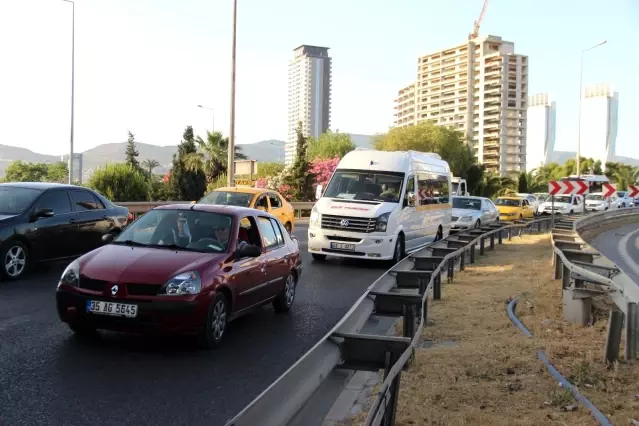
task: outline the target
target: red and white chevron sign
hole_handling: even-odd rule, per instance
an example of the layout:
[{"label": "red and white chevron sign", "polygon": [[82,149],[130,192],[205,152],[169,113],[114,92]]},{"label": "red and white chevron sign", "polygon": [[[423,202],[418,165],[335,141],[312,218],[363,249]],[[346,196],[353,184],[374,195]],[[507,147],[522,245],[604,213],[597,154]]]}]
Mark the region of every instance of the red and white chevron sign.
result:
[{"label": "red and white chevron sign", "polygon": [[616,188],[610,184],[608,183],[604,183],[602,186],[603,197],[606,198],[608,198],[616,193]]},{"label": "red and white chevron sign", "polygon": [[569,195],[573,194],[582,195],[588,192],[589,188],[588,184],[582,181],[573,181],[564,180],[560,181],[549,181],[549,193],[552,195]]},{"label": "red and white chevron sign", "polygon": [[638,194],[639,196],[639,186],[631,185],[629,185],[628,188],[628,192],[629,192],[628,196],[632,198],[637,197]]}]

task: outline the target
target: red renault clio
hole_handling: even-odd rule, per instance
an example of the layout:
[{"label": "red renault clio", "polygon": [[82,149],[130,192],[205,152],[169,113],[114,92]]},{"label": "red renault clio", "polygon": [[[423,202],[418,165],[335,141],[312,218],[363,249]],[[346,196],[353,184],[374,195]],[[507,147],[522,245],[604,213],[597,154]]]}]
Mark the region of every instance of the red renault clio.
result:
[{"label": "red renault clio", "polygon": [[58,284],[56,295],[58,315],[77,334],[90,334],[99,329],[138,333],[159,332],[196,334],[203,347],[216,347],[222,340],[228,321],[271,302],[277,312],[288,312],[294,301],[298,281],[302,273],[302,264],[297,239],[289,234],[278,219],[262,211],[240,207],[196,204],[160,206],[150,211],[134,222],[112,241],[108,235],[104,240],[110,243],[75,260],[65,270]]}]

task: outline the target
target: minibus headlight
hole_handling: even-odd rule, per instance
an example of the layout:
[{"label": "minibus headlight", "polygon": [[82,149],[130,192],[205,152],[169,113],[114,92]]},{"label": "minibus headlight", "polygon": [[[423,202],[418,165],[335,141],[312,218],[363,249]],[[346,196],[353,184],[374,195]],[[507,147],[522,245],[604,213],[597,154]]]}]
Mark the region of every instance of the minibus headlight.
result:
[{"label": "minibus headlight", "polygon": [[384,232],[387,230],[387,226],[390,214],[390,212],[381,215],[377,218],[375,231],[380,232]]}]

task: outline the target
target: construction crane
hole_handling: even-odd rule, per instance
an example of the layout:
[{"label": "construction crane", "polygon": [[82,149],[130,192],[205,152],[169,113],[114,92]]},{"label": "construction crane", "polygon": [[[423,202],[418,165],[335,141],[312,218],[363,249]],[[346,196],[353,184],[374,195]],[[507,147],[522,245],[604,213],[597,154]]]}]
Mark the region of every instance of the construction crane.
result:
[{"label": "construction crane", "polygon": [[484,2],[479,18],[474,22],[474,26],[473,31],[469,36],[469,40],[471,40],[477,37],[478,37],[479,30],[485,14],[487,8],[488,2],[488,0],[484,0]]}]

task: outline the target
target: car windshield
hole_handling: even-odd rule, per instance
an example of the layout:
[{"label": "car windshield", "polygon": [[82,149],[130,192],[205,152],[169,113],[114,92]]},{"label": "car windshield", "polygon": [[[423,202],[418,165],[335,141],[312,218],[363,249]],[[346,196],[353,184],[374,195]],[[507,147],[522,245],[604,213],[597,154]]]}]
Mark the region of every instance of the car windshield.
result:
[{"label": "car windshield", "polygon": [[500,206],[519,207],[521,202],[520,200],[510,199],[498,198],[495,202],[494,204],[498,206]]},{"label": "car windshield", "polygon": [[589,194],[586,196],[586,200],[596,200],[598,201],[603,200],[603,196],[600,194]]},{"label": "car windshield", "polygon": [[127,228],[114,240],[115,244],[184,250],[217,253],[225,252],[229,244],[232,226],[232,216],[217,213],[188,210],[155,209],[150,211],[134,222]]},{"label": "car windshield", "polygon": [[36,199],[42,192],[42,191],[35,189],[18,187],[0,186],[0,214],[9,215],[16,215],[25,211]]},{"label": "car windshield", "polygon": [[[554,198],[554,202],[557,203],[571,203],[573,198],[569,195],[555,195]],[[551,203],[552,201],[552,196],[551,196],[545,201]]]},{"label": "car windshield", "polygon": [[626,194],[625,192],[617,192],[618,197],[623,198],[627,195]]},{"label": "car windshield", "polygon": [[368,171],[352,170],[354,171],[336,171],[330,181],[324,195],[325,197],[345,199],[390,202],[397,203],[399,202],[404,174],[399,173],[395,174],[387,173],[372,173]]},{"label": "car windshield", "polygon": [[475,210],[481,210],[481,200],[477,199],[467,198],[461,198],[455,197],[452,201],[452,208],[458,209]]},{"label": "car windshield", "polygon": [[244,207],[249,207],[254,194],[231,191],[212,191],[197,202],[197,204],[229,205]]}]

